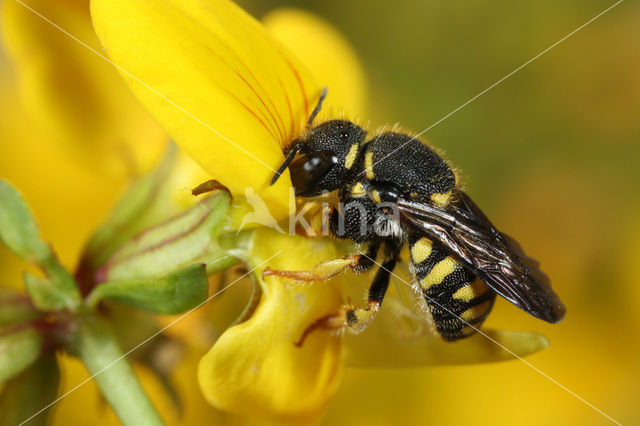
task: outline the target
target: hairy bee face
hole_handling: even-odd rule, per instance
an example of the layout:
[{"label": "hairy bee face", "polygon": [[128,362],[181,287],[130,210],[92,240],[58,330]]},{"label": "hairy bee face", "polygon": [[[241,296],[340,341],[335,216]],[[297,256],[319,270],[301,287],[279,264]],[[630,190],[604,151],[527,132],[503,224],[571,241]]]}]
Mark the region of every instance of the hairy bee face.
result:
[{"label": "hairy bee face", "polygon": [[366,131],[352,122],[341,120],[333,120],[321,124],[311,129],[299,143],[303,143],[300,153],[304,155],[299,159],[291,163],[289,167],[292,181],[297,196],[314,196],[319,195],[324,191],[332,191],[341,187],[353,174],[356,169],[355,165],[359,156],[360,145],[364,140]]}]

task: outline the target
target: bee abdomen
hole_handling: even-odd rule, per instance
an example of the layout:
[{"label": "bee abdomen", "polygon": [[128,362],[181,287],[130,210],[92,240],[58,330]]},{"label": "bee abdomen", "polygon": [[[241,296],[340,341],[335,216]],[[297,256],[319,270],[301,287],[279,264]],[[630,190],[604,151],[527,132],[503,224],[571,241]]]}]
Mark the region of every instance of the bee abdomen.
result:
[{"label": "bee abdomen", "polygon": [[496,293],[446,252],[433,244],[427,237],[410,236],[411,259],[416,280],[421,292],[424,297],[438,333],[442,338],[448,341],[454,341],[474,334],[488,315],[494,303]]},{"label": "bee abdomen", "polygon": [[[486,287],[484,283],[465,273],[465,278],[457,277],[452,273],[441,285],[435,285],[423,292],[438,332],[442,338],[448,341],[453,341],[470,336],[476,332],[489,314],[495,300],[496,294]],[[457,291],[464,290],[473,295],[471,299],[456,297]]]}]

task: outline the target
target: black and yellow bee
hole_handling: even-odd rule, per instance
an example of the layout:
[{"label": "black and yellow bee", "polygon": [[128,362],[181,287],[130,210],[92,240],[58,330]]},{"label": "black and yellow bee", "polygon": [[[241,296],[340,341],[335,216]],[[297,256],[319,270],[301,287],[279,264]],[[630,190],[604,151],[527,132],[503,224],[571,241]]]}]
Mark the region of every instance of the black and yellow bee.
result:
[{"label": "black and yellow bee", "polygon": [[285,161],[274,177],[272,184],[288,166],[297,197],[313,197],[336,190],[341,207],[333,207],[329,217],[329,231],[337,238],[349,239],[367,246],[366,253],[328,261],[310,273],[266,270],[266,274],[287,276],[295,279],[318,280],[330,278],[348,266],[358,273],[372,268],[380,250],[384,257],[369,290],[367,308],[346,305],[341,313],[320,319],[308,328],[301,340],[312,330],[319,327],[332,328],[344,327],[356,332],[363,330],[379,310],[401,250],[408,241],[410,251],[410,267],[415,279],[415,287],[423,295],[438,333],[444,340],[453,341],[470,336],[478,329],[489,313],[497,294],[535,317],[551,323],[561,321],[566,309],[550,286],[548,277],[540,270],[537,262],[525,255],[521,247],[513,239],[497,230],[465,192],[459,188],[455,173],[443,158],[423,142],[407,134],[392,131],[381,133],[366,141],[367,132],[355,123],[344,120],[332,120],[313,127],[312,122],[320,109],[325,90],[308,122],[309,130],[289,146]]}]

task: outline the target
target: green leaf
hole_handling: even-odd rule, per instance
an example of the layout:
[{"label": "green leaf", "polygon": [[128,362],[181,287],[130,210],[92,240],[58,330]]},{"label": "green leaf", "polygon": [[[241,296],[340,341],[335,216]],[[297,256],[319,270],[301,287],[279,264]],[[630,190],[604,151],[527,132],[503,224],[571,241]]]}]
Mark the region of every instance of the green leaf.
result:
[{"label": "green leaf", "polygon": [[0,289],[0,327],[9,325],[22,323],[32,321],[41,317],[43,314],[35,310],[28,297],[21,293],[6,289]]},{"label": "green leaf", "polygon": [[98,285],[90,295],[87,303],[91,306],[96,306],[99,301],[105,298],[123,303],[141,309],[162,314],[176,314],[184,312],[205,301],[208,294],[208,282],[205,264],[194,264],[174,272],[162,278],[158,279],[124,282],[110,282]]},{"label": "green leaf", "polygon": [[62,267],[48,245],[41,241],[38,227],[28,206],[18,191],[5,181],[0,178],[0,240],[17,255],[23,259],[37,264],[51,279],[52,287],[51,292],[59,292],[58,298],[65,300],[64,307],[74,309],[80,304],[81,298],[75,282],[68,272]]},{"label": "green leaf", "polygon": [[53,282],[49,279],[37,277],[25,272],[24,278],[25,286],[28,293],[34,306],[43,311],[53,311],[65,309],[73,309],[76,305],[75,301],[71,299],[57,288]]},{"label": "green leaf", "polygon": [[8,330],[0,331],[0,384],[18,374],[34,362],[39,357],[42,343],[42,338],[39,332],[32,327],[26,327],[16,331]]},{"label": "green leaf", "polygon": [[170,143],[162,161],[154,170],[137,180],[129,187],[107,219],[92,236],[85,249],[82,256],[81,267],[92,270],[104,264],[120,246],[143,230],[176,213],[176,209],[169,200],[172,195],[163,183],[167,181],[172,171],[175,161],[177,149],[174,143]]},{"label": "green leaf", "polygon": [[49,353],[41,357],[32,365],[20,374],[7,382],[0,397],[0,426],[15,426],[29,419],[28,426],[44,426],[48,424],[51,411],[51,406],[40,413],[38,412],[55,400],[58,391],[60,379],[60,370],[54,353]]},{"label": "green leaf", "polygon": [[0,178],[0,240],[13,252],[18,256],[23,259],[31,262],[35,262],[47,256],[49,249],[47,245],[40,240],[39,229],[31,212],[28,206],[18,191],[6,181]]},{"label": "green leaf", "polygon": [[226,192],[222,191],[202,201],[181,214],[162,224],[151,228],[127,242],[114,255],[96,274],[96,282],[124,282],[144,280],[161,277],[193,263],[206,263],[209,274],[237,263],[235,259],[228,255],[217,243],[217,236],[230,205],[230,199]]}]

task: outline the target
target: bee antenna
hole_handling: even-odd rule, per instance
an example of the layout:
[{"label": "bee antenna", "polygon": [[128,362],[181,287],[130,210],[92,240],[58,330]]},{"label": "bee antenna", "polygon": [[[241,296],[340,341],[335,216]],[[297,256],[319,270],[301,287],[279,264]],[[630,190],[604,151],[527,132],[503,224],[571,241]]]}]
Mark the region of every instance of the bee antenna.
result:
[{"label": "bee antenna", "polygon": [[[269,185],[275,184],[281,175],[293,160],[296,155],[302,147],[302,143],[299,143],[293,147],[293,148],[288,154],[285,160],[276,172]],[[326,97],[328,92],[328,88],[324,87],[321,92],[318,100],[316,105],[314,109],[310,115],[307,121],[306,127],[309,128],[320,111],[324,100]]]},{"label": "bee antenna", "polygon": [[328,87],[324,87],[321,92],[317,103],[314,109],[308,119],[307,123],[307,127],[310,127],[316,117],[320,111],[322,106],[322,104],[327,95],[328,91]]},{"label": "bee antenna", "polygon": [[297,143],[291,150],[288,154],[285,160],[276,172],[270,183],[270,186],[275,184],[276,182],[284,171],[289,165],[293,160],[297,153],[299,152],[303,145],[302,143]]}]

